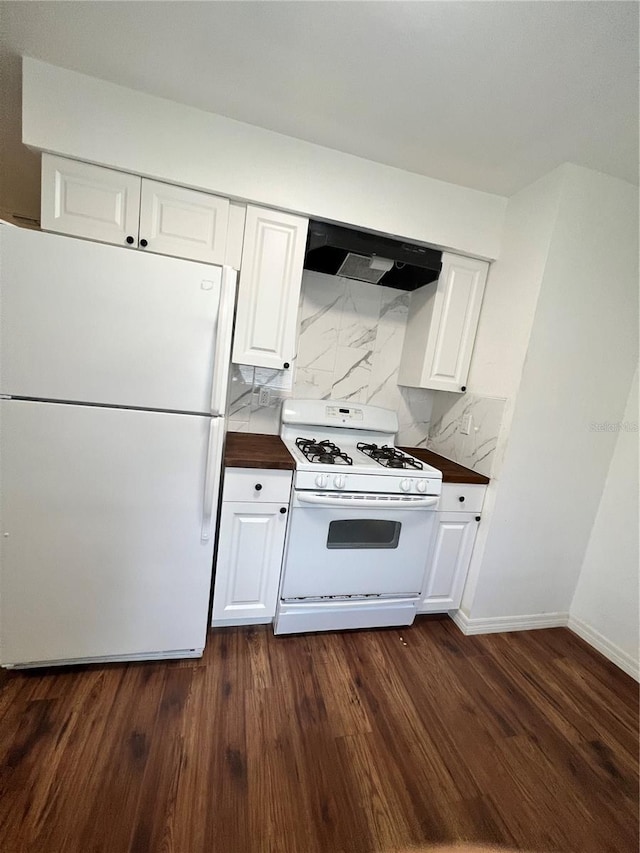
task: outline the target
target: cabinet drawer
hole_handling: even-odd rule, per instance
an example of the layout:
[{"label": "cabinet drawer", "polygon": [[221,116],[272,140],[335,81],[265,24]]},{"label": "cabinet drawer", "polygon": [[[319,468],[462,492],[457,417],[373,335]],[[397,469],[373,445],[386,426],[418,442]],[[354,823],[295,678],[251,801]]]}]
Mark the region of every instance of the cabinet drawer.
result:
[{"label": "cabinet drawer", "polygon": [[289,505],[289,501],[292,475],[292,471],[257,469],[228,468],[225,472],[224,480],[223,501],[267,503],[272,502],[277,502]]},{"label": "cabinet drawer", "polygon": [[477,513],[481,512],[486,489],[486,485],[474,484],[461,484],[447,483],[442,485],[442,491],[440,501],[438,508],[441,512],[453,512],[458,511],[462,512]]}]

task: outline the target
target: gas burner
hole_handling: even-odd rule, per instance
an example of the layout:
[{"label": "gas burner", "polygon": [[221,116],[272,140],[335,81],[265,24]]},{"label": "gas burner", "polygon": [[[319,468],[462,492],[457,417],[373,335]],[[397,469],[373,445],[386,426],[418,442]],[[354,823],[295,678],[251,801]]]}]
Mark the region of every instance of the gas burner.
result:
[{"label": "gas burner", "polygon": [[322,464],[337,464],[352,465],[353,461],[347,454],[341,451],[339,447],[329,440],[318,441],[315,439],[306,439],[301,437],[296,439],[296,445],[301,451],[307,460],[313,463]]},{"label": "gas burner", "polygon": [[422,463],[394,448],[387,445],[380,447],[375,444],[370,444],[359,442],[356,447],[366,455],[373,459],[384,467],[398,469],[404,469],[411,468],[421,470],[423,467]]}]

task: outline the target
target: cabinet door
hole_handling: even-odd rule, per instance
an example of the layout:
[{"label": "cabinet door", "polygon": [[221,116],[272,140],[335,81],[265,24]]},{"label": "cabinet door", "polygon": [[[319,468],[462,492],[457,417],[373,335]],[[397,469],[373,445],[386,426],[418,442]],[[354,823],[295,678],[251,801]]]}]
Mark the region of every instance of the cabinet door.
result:
[{"label": "cabinet door", "polygon": [[271,621],[275,615],[288,513],[280,513],[285,504],[263,504],[227,502],[223,501],[220,523],[220,530],[215,579],[212,622],[213,626],[267,623]]},{"label": "cabinet door", "polygon": [[474,514],[455,512],[440,512],[428,566],[423,594],[417,612],[445,612],[459,607],[475,540],[478,523]]},{"label": "cabinet door", "polygon": [[41,229],[121,245],[137,245],[141,179],[137,176],[64,158],[42,154]]},{"label": "cabinet door", "polygon": [[229,213],[229,200],[213,195],[147,179],[142,179],[140,214],[140,247],[152,252],[222,265],[225,259],[225,251]]},{"label": "cabinet door", "polygon": [[488,268],[487,262],[445,254],[443,258],[443,267],[439,281],[434,309],[434,328],[427,341],[427,356],[425,360],[425,387],[460,392],[466,384]]},{"label": "cabinet door", "polygon": [[444,253],[442,270],[436,286],[426,286],[417,290],[412,294],[408,321],[399,374],[399,384],[462,393],[465,389],[488,269],[488,262]]},{"label": "cabinet door", "polygon": [[232,361],[237,363],[277,369],[288,369],[296,352],[297,321],[308,219],[253,206],[248,206],[247,211],[240,277],[234,346]]}]

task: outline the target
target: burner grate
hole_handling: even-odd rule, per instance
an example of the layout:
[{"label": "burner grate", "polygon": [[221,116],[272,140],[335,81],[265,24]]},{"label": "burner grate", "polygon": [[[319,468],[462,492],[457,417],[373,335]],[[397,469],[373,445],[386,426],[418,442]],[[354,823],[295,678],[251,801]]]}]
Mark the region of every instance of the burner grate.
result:
[{"label": "burner grate", "polygon": [[384,467],[389,468],[422,470],[423,466],[421,462],[410,457],[393,447],[385,445],[381,446],[359,442],[356,447],[362,452]]},{"label": "burner grate", "polygon": [[319,464],[330,464],[353,465],[353,460],[336,445],[332,442],[328,440],[317,441],[316,439],[308,439],[300,437],[296,439],[296,445],[301,451],[307,460]]}]

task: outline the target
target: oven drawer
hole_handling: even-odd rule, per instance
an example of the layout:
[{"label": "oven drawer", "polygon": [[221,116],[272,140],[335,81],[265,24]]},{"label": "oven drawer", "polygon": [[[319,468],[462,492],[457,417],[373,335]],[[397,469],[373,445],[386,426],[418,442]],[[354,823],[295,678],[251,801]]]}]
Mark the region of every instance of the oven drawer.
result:
[{"label": "oven drawer", "polygon": [[486,489],[486,485],[476,484],[465,484],[443,483],[442,490],[438,509],[442,512],[454,512],[458,511],[462,512],[479,513],[482,509]]},{"label": "oven drawer", "polygon": [[227,468],[224,476],[223,501],[267,503],[276,502],[289,505],[290,492],[292,477],[292,471],[285,471],[261,469]]}]

